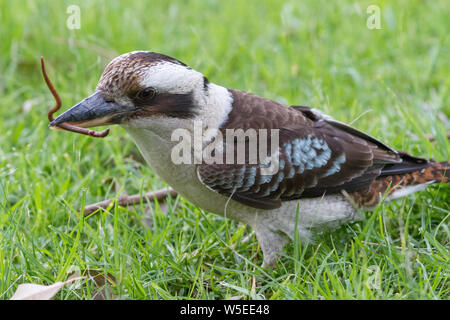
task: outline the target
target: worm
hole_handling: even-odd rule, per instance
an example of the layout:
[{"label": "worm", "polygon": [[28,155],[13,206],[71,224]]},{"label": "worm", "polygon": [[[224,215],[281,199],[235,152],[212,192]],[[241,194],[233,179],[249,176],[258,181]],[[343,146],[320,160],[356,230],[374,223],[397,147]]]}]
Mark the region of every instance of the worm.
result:
[{"label": "worm", "polygon": [[[46,71],[43,57],[41,57],[41,67],[43,76],[46,83],[56,102],[55,106],[48,111],[48,119],[50,122],[54,120],[54,114],[61,108],[62,104],[61,98],[49,78]],[[99,132],[92,130],[80,127],[66,123],[62,123],[56,126],[64,130],[82,134],[94,137],[102,138],[107,136],[109,132],[109,128]]]}]

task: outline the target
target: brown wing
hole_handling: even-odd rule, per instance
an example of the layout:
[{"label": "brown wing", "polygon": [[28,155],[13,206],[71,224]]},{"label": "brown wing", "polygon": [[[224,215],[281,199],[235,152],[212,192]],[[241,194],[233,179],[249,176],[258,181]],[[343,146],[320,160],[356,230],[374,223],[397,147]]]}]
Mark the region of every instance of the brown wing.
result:
[{"label": "brown wing", "polygon": [[[256,164],[249,162],[250,148],[245,144],[246,162],[239,164],[201,164],[197,167],[199,178],[205,185],[219,193],[229,196],[236,200],[251,206],[264,209],[271,209],[279,207],[282,201],[310,197],[321,196],[325,193],[336,193],[342,190],[353,191],[366,187],[379,175],[384,165],[402,162],[401,158],[396,152],[375,139],[351,127],[323,115],[312,109],[305,107],[288,107],[267,99],[238,91],[231,90],[234,99],[232,111],[228,119],[221,129],[225,136],[226,129],[241,129],[246,130],[255,128],[268,130],[268,146],[271,146],[270,133],[275,129],[279,130],[279,142],[278,155],[278,171],[270,175],[264,174],[263,168],[268,167],[260,158]],[[238,150],[237,141],[233,141],[234,151]],[[229,144],[224,144],[224,150],[228,148]]]}]

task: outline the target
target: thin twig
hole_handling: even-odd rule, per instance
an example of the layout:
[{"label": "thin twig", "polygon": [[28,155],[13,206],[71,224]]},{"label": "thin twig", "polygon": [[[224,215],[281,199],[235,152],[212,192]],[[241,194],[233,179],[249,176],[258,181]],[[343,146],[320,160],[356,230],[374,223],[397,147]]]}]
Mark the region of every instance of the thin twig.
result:
[{"label": "thin twig", "polygon": [[[54,107],[49,110],[48,114],[48,118],[51,123],[54,119],[54,113],[58,111],[62,107],[62,102],[60,97],[52,83],[49,78],[46,72],[44,61],[44,57],[41,57],[41,67],[43,76],[46,83],[55,100],[56,104]],[[66,123],[61,123],[56,127],[69,131],[82,134],[87,135],[94,137],[103,137],[107,136],[109,132],[109,128],[99,132],[80,127]]]},{"label": "thin twig", "polygon": [[[156,191],[150,192],[143,194],[139,194],[128,196],[122,196],[117,198],[118,205],[123,206],[128,206],[141,203],[141,198],[143,202],[153,202],[156,200],[161,201],[165,199],[170,195],[172,197],[176,197],[177,194],[176,191],[171,188],[166,189],[161,189]],[[114,198],[106,200],[85,206],[84,211],[85,216],[89,215],[95,211],[101,208],[105,209],[116,199]]]}]

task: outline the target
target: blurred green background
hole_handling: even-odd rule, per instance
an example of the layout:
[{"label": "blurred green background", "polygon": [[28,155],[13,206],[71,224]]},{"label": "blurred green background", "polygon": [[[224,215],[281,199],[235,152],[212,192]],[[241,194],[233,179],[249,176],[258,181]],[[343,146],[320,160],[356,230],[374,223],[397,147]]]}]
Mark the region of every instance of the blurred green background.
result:
[{"label": "blurred green background", "polygon": [[[132,50],[149,50],[175,57],[207,76],[210,81],[226,87],[244,90],[285,103],[315,107],[384,141],[396,148],[421,156],[444,160],[449,158],[449,145],[444,132],[449,131],[450,9],[448,1],[246,1],[193,0],[189,1],[0,1],[0,229],[0,299],[8,299],[21,282],[46,283],[67,279],[70,270],[95,269],[114,276],[117,281],[111,289],[115,296],[125,299],[170,298],[267,298],[280,299],[405,298],[448,299],[448,225],[449,197],[448,186],[440,186],[393,204],[382,205],[364,221],[318,237],[318,245],[299,250],[291,245],[275,271],[266,271],[259,269],[262,259],[255,237],[246,226],[203,212],[183,199],[173,199],[166,214],[159,207],[110,210],[83,221],[75,212],[84,204],[114,197],[120,188],[131,194],[165,186],[142,161],[137,150],[121,128],[112,128],[111,134],[103,140],[47,129],[47,109],[54,103],[40,75],[39,58],[45,56],[50,76],[59,91],[66,109],[92,92],[106,64],[115,56]],[[56,298],[92,299],[94,285],[64,289]],[[371,4],[380,7],[380,29],[369,29],[367,24],[371,14],[366,11]],[[71,4],[80,8],[80,28],[71,30],[67,25]],[[379,274],[379,286],[370,285],[372,265]],[[150,229],[142,220],[150,214],[153,224]],[[429,142],[424,134],[434,135],[436,142]]]}]

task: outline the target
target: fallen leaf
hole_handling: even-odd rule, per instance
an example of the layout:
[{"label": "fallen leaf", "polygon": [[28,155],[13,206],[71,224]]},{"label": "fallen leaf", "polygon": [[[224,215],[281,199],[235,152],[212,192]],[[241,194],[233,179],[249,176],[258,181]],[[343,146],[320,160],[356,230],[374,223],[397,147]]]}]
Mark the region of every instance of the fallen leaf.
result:
[{"label": "fallen leaf", "polygon": [[239,295],[237,296],[232,296],[226,299],[227,300],[240,300],[244,298],[244,295]]},{"label": "fallen leaf", "polygon": [[64,285],[80,280],[87,278],[85,277],[79,277],[73,278],[68,280],[64,282],[57,282],[51,285],[41,285],[29,283],[20,284],[17,289],[13,296],[12,296],[10,300],[49,300],[53,298],[59,291]]},{"label": "fallen leaf", "polygon": [[103,300],[112,299],[116,300],[117,296],[113,294],[113,287],[116,286],[116,281],[115,277],[107,273],[106,274],[102,271],[89,269],[91,270],[85,270],[84,274],[88,274],[90,280],[93,280],[98,289],[96,291],[93,295],[93,300]]},{"label": "fallen leaf", "polygon": [[89,280],[93,281],[95,285],[94,290],[92,293],[92,300],[98,300],[117,299],[117,296],[113,294],[113,289],[116,285],[116,280],[114,276],[101,270],[93,269],[86,269],[81,271],[77,268],[73,268],[76,270],[70,273],[69,279],[77,277],[83,276]]}]

